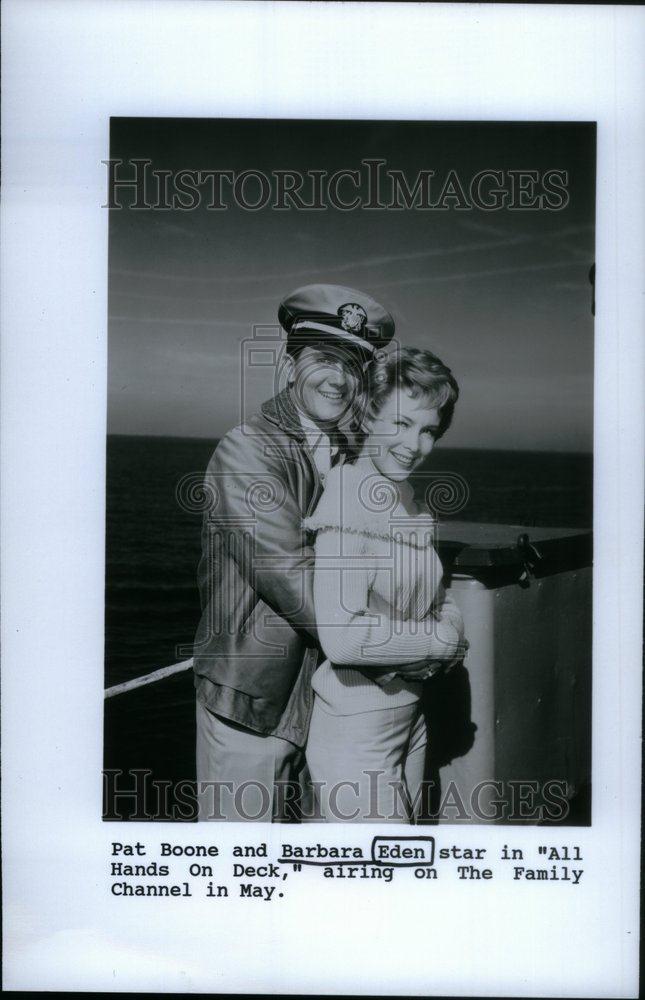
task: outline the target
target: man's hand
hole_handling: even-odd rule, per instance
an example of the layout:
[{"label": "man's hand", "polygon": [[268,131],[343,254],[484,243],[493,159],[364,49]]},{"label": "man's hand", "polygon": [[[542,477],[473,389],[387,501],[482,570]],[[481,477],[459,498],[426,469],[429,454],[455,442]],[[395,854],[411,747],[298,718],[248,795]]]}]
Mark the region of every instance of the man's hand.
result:
[{"label": "man's hand", "polygon": [[466,638],[463,637],[451,659],[447,661],[443,661],[446,673],[457,664],[461,662],[466,658],[470,644]]},{"label": "man's hand", "polygon": [[442,670],[446,674],[457,664],[463,661],[469,648],[468,640],[464,639],[457,649],[457,653],[452,652],[449,658],[417,661],[411,664],[397,666],[396,675],[410,681],[417,680],[425,680]]},{"label": "man's hand", "polygon": [[433,660],[421,660],[410,664],[397,666],[396,675],[408,681],[425,680],[439,669],[445,665],[445,661]]}]

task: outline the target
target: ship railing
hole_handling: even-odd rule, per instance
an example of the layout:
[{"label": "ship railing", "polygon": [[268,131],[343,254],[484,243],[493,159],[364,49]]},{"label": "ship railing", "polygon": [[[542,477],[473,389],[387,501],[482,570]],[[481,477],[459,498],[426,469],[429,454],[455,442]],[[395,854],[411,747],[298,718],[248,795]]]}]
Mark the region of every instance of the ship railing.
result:
[{"label": "ship railing", "polygon": [[109,698],[126,693],[135,689],[149,685],[165,679],[175,674],[186,671],[192,668],[194,659],[190,659],[157,669],[149,673],[109,687],[104,690],[104,698]]}]

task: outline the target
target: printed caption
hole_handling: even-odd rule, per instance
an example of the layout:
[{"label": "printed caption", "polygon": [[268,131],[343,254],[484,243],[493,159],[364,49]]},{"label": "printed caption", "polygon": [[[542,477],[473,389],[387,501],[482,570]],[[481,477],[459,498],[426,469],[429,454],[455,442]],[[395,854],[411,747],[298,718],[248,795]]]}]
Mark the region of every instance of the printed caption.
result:
[{"label": "printed caption", "polygon": [[369,846],[281,843],[275,857],[270,857],[266,842],[221,847],[216,844],[175,844],[165,841],[153,843],[112,841],[109,864],[109,893],[118,898],[187,898],[199,896],[222,902],[234,897],[265,902],[281,900],[298,883],[311,878],[342,881],[379,880],[385,884],[402,879],[422,883],[439,880],[453,880],[459,882],[520,882],[526,885],[556,883],[569,887],[579,886],[584,876],[583,857],[579,846],[568,844],[545,844],[527,849],[505,844],[498,850],[473,846],[469,843],[455,844],[430,836],[408,837],[375,836]]}]

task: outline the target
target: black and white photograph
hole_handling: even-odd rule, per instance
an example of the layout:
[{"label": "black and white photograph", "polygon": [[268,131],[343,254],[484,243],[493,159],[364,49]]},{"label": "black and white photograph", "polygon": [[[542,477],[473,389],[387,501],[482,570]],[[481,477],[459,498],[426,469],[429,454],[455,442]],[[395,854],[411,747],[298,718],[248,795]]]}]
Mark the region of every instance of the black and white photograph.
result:
[{"label": "black and white photograph", "polygon": [[437,823],[441,821],[589,825],[591,802],[591,627],[595,148],[594,123],[112,119],[106,170],[109,212],[109,380],[107,453],[105,819]]}]

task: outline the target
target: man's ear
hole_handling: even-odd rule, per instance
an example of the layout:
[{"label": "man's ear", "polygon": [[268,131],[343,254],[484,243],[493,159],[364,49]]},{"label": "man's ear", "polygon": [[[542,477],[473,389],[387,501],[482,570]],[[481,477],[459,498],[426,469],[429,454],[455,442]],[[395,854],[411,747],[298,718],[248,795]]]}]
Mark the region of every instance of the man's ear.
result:
[{"label": "man's ear", "polygon": [[289,385],[293,384],[295,380],[295,362],[292,356],[286,353],[283,356],[281,368],[282,368],[281,374],[283,375]]}]

